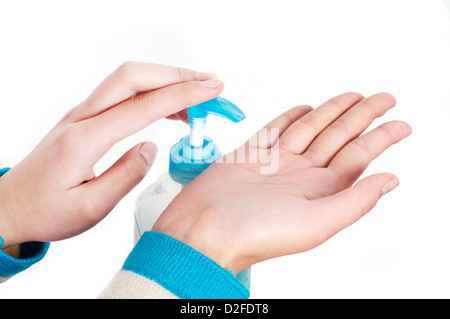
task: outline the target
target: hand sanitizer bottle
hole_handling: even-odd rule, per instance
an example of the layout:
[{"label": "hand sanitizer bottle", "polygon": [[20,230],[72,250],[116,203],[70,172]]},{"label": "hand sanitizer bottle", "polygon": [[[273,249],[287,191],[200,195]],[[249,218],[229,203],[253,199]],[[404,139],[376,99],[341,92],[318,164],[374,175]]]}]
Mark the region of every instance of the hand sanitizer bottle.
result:
[{"label": "hand sanitizer bottle", "polygon": [[[136,202],[135,213],[135,241],[136,243],[145,231],[150,231],[158,218],[178,193],[190,182],[210,165],[222,156],[220,150],[209,137],[203,135],[203,131],[205,127],[207,115],[213,115],[220,116],[235,122],[239,122],[245,118],[245,114],[235,105],[229,101],[221,97],[216,98],[188,108],[189,121],[190,127],[190,135],[184,137],[171,148],[168,173],[164,174],[160,177],[140,194]],[[235,275],[236,279],[239,280],[248,290],[250,285],[250,268],[248,268]]]}]

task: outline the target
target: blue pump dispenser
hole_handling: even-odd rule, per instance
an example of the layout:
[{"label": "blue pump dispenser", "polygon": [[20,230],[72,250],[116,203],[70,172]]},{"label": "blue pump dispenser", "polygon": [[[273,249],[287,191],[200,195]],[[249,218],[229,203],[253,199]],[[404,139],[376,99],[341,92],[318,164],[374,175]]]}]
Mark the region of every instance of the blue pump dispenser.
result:
[{"label": "blue pump dispenser", "polygon": [[189,122],[191,131],[189,135],[184,137],[172,147],[170,153],[169,170],[169,174],[173,180],[185,186],[208,167],[208,166],[221,157],[221,153],[219,149],[210,138],[203,135],[203,131],[206,124],[206,119],[208,115],[216,115],[230,120],[236,123],[244,119],[245,115],[235,104],[221,97],[218,97],[188,108]]},{"label": "blue pump dispenser", "polygon": [[[135,213],[135,243],[144,232],[152,229],[154,224],[161,214],[180,191],[211,164],[221,157],[221,153],[219,149],[209,137],[204,136],[203,132],[206,124],[206,119],[208,115],[213,115],[220,116],[235,122],[239,122],[245,118],[245,114],[235,105],[229,101],[221,97],[213,99],[188,108],[189,121],[190,127],[190,135],[185,136],[170,149],[169,171],[160,177],[140,194],[136,202]],[[250,268],[247,268],[234,276],[240,282],[248,289],[250,285]]]}]

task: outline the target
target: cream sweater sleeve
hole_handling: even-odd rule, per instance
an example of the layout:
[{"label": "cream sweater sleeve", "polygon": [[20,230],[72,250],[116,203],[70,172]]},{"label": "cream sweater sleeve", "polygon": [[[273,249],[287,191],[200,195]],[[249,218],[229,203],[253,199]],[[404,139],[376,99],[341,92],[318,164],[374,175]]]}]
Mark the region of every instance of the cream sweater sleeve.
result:
[{"label": "cream sweater sleeve", "polygon": [[224,299],[249,298],[249,292],[232,274],[196,250],[164,234],[156,232],[145,232],[126,260],[122,268],[100,295],[99,298],[173,298],[194,299],[198,298],[207,299]]}]

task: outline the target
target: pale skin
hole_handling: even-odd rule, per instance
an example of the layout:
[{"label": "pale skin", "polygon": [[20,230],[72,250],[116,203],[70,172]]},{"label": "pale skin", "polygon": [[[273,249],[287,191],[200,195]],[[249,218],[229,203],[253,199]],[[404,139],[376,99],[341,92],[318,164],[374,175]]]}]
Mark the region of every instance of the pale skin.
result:
[{"label": "pale skin", "polygon": [[[266,128],[277,128],[280,133],[279,139],[259,142],[256,146],[247,143],[241,148],[256,147],[267,149],[276,146],[279,150],[279,170],[271,174],[261,174],[259,163],[214,163],[181,192],[159,218],[153,230],[165,233],[191,246],[215,261],[226,269],[238,272],[258,262],[280,256],[303,252],[319,245],[369,212],[380,198],[398,185],[398,178],[389,172],[366,177],[355,183],[371,162],[384,151],[410,134],[412,130],[407,123],[400,121],[387,122],[367,133],[362,133],[373,121],[395,105],[396,101],[390,94],[382,93],[365,98],[357,93],[346,93],[331,99],[314,109],[309,106],[297,106],[268,123]],[[223,83],[212,74],[168,66],[138,62],[127,62],[105,79],[86,100],[69,111],[26,158],[0,179],[0,235],[4,238],[6,247],[30,241],[56,241],[77,235],[92,227],[105,217],[126,194],[144,178],[156,155],[156,146],[149,142],[141,143],[132,148],[107,170],[96,177],[93,168],[100,158],[116,143],[164,117],[186,121],[186,107],[214,98],[223,90]]]},{"label": "pale skin", "polygon": [[[393,190],[399,183],[395,175],[386,173],[369,176],[354,184],[370,163],[374,159],[389,147],[411,134],[411,128],[406,122],[396,121],[385,123],[371,131],[360,135],[370,123],[395,105],[395,100],[390,94],[382,93],[366,98],[356,93],[347,93],[329,100],[314,110],[309,106],[297,106],[272,121],[266,127],[280,129],[280,139],[271,143],[278,143],[280,168],[275,174],[263,175],[259,172],[261,164],[241,163],[214,164],[187,186],[169,206],[154,226],[154,230],[166,233],[194,247],[227,269],[238,272],[258,262],[275,257],[307,251],[321,244],[338,232],[354,223],[373,208],[381,196]],[[263,141],[257,147],[268,148],[270,144]],[[247,144],[241,147],[251,147]]]}]

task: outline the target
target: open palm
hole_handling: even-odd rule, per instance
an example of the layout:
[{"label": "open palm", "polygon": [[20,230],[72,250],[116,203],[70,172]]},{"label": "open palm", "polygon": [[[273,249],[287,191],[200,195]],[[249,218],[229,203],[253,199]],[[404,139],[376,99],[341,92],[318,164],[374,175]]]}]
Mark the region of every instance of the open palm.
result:
[{"label": "open palm", "polygon": [[367,133],[362,134],[373,121],[395,105],[395,100],[390,94],[382,93],[366,98],[356,93],[346,93],[330,100],[314,110],[309,106],[297,106],[272,121],[240,148],[212,165],[185,188],[168,207],[154,226],[154,230],[163,232],[190,245],[226,268],[237,272],[257,262],[279,256],[302,252],[315,247],[356,221],[372,209],[380,197],[398,185],[397,177],[389,173],[376,174],[365,178],[354,184],[370,163],[387,148],[411,134],[411,127],[406,122],[392,121],[384,124]]}]

